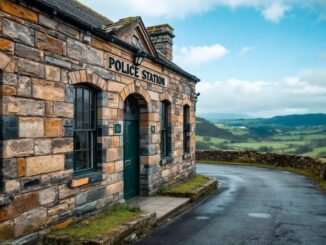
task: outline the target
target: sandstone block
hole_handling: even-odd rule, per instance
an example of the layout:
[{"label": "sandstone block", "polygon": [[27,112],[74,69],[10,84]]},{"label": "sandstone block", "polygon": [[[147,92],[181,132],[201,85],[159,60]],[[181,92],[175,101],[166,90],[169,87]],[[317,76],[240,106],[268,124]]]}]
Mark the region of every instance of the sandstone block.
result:
[{"label": "sandstone block", "polygon": [[12,96],[16,95],[16,88],[11,86],[5,85],[1,85],[0,88],[0,95],[5,96]]},{"label": "sandstone block", "polygon": [[83,177],[85,178],[73,179],[72,180],[70,184],[70,187],[76,187],[81,186],[87,184],[88,184],[89,180],[89,177]]},{"label": "sandstone block", "polygon": [[24,213],[19,216],[14,220],[15,224],[15,236],[18,237],[32,232],[33,231],[46,224],[47,214],[47,209],[42,207],[29,211]]},{"label": "sandstone block", "polygon": [[[34,142],[34,147],[35,155],[46,155],[51,154],[51,140],[49,139],[36,139]],[[46,134],[45,136],[47,137]]]},{"label": "sandstone block", "polygon": [[107,149],[107,162],[114,161],[116,161],[120,159],[120,153],[121,153],[119,149],[120,148],[111,148]]},{"label": "sandstone block", "polygon": [[69,197],[77,195],[79,191],[78,188],[71,188],[66,185],[68,184],[64,184],[59,186],[59,199],[62,200],[60,199],[65,199]]},{"label": "sandstone block", "polygon": [[15,55],[20,57],[39,62],[43,62],[44,60],[44,56],[43,52],[37,49],[33,48],[30,47],[19,43],[16,43],[15,48]]},{"label": "sandstone block", "polygon": [[39,201],[40,205],[44,205],[47,204],[54,202],[56,198],[56,187],[52,187],[50,188],[44,189],[40,191],[39,192]]},{"label": "sandstone block", "polygon": [[26,160],[26,176],[30,176],[57,171],[64,170],[64,155],[50,155],[52,156],[47,156],[27,157]]},{"label": "sandstone block", "polygon": [[20,182],[16,180],[8,180],[4,182],[4,193],[12,194],[16,193],[15,194],[19,193],[20,189]]},{"label": "sandstone block", "polygon": [[62,153],[72,152],[73,150],[73,139],[71,138],[57,138],[52,140],[52,148],[53,154]]},{"label": "sandstone block", "polygon": [[0,5],[0,9],[5,12],[12,15],[16,16],[32,22],[37,22],[38,18],[38,14],[35,12],[11,1],[9,0],[1,0]]},{"label": "sandstone block", "polygon": [[44,73],[45,73],[44,69],[44,65],[40,63],[25,59],[21,58],[17,60],[17,65],[16,69],[19,74],[37,77],[44,78]]},{"label": "sandstone block", "polygon": [[0,50],[7,54],[12,55],[14,52],[14,43],[11,41],[7,39],[1,38],[0,39]]},{"label": "sandstone block", "polygon": [[20,96],[27,97],[31,97],[31,78],[24,76],[19,76],[17,90],[17,95]]},{"label": "sandstone block", "polygon": [[50,29],[51,29],[55,30],[58,24],[59,23],[53,20],[52,19],[40,14],[39,17],[39,24],[44,26]]},{"label": "sandstone block", "polygon": [[108,194],[113,194],[118,193],[123,191],[123,181],[120,181],[114,184],[110,184],[112,185],[107,186],[107,190]]},{"label": "sandstone block", "polygon": [[64,84],[51,82],[38,79],[33,79],[32,82],[32,96],[35,98],[46,100],[58,101],[62,101],[64,100],[65,92]]},{"label": "sandstone block", "polygon": [[2,169],[0,171],[0,176],[2,175],[3,178],[8,179],[12,179],[17,177],[17,161],[14,157],[13,159],[2,159]]},{"label": "sandstone block", "polygon": [[3,143],[3,158],[7,158],[18,157],[28,156],[33,154],[34,150],[33,140],[31,139],[22,139],[20,140],[4,140]]},{"label": "sandstone block", "polygon": [[63,41],[46,34],[40,32],[36,32],[35,37],[35,46],[40,49],[43,50],[47,51],[60,55],[64,55],[65,53],[65,44]]},{"label": "sandstone block", "polygon": [[0,54],[0,69],[3,70],[7,67],[11,59],[8,55],[1,51]]},{"label": "sandstone block", "polygon": [[49,64],[65,68],[66,69],[71,70],[72,68],[72,67],[71,63],[68,62],[61,59],[50,56],[46,56],[45,59],[46,63]]},{"label": "sandstone block", "polygon": [[123,161],[118,161],[116,162],[115,163],[115,170],[116,172],[120,172],[123,171],[124,165],[123,166]]},{"label": "sandstone block", "polygon": [[15,22],[11,21],[7,19],[3,19],[3,33],[4,35],[14,39],[15,41],[23,43],[30,46],[34,46],[34,32],[33,30]]},{"label": "sandstone block", "polygon": [[53,112],[55,116],[61,117],[72,118],[74,117],[74,107],[72,103],[58,102],[54,102],[53,108]]},{"label": "sandstone block", "polygon": [[16,116],[12,116],[2,115],[0,118],[0,126],[1,124],[0,132],[2,137],[1,140],[13,139],[17,139],[18,137],[18,130],[19,132],[18,123],[18,117]]},{"label": "sandstone block", "polygon": [[62,119],[45,119],[45,136],[48,137],[61,137],[63,134],[63,128]]},{"label": "sandstone block", "polygon": [[38,197],[37,193],[33,192],[17,196],[14,198],[13,202],[6,206],[2,207],[0,207],[0,222],[10,219],[19,215],[38,206]]},{"label": "sandstone block", "polygon": [[[12,73],[4,72],[3,73],[2,83],[5,85],[16,86],[17,84],[17,75]],[[1,53],[0,51],[0,55],[1,57]]]},{"label": "sandstone block", "polygon": [[12,221],[6,221],[8,222],[4,222],[0,223],[0,242],[4,241],[11,238],[14,238],[14,225]]},{"label": "sandstone block", "polygon": [[19,118],[19,137],[24,138],[34,138],[43,137],[44,135],[44,123],[42,118],[34,117],[23,117]]},{"label": "sandstone block", "polygon": [[17,161],[17,173],[18,177],[22,177],[25,176],[25,159],[23,158],[18,158]]},{"label": "sandstone block", "polygon": [[71,39],[67,39],[67,51],[68,57],[69,57],[76,60],[92,64],[94,65],[103,66],[104,62],[103,56],[103,52],[95,49],[75,40]]},{"label": "sandstone block", "polygon": [[47,80],[51,80],[54,81],[59,82],[61,77],[60,74],[60,68],[54,66],[48,65],[46,65],[45,68],[45,75]]},{"label": "sandstone block", "polygon": [[111,174],[115,173],[115,163],[111,162],[109,163],[104,163],[103,166],[103,172],[108,173],[106,174]]},{"label": "sandstone block", "polygon": [[5,114],[13,115],[32,116],[43,116],[44,114],[44,110],[45,106],[43,101],[38,101],[29,99],[13,97],[4,97],[2,98],[3,112]]}]

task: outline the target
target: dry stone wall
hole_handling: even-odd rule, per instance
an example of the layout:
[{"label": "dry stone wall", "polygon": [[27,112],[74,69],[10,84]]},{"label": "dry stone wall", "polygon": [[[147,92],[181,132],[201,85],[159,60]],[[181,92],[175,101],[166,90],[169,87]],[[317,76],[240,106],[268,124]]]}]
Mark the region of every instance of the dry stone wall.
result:
[{"label": "dry stone wall", "polygon": [[310,170],[315,176],[319,176],[321,180],[326,180],[326,158],[320,158],[308,157],[296,155],[290,155],[274,153],[264,153],[253,151],[196,151],[196,157],[197,161],[207,161],[228,162],[251,163],[267,164],[269,165],[287,167]]},{"label": "dry stone wall", "polygon": [[[123,123],[123,109],[124,101],[128,95],[137,94],[139,103],[145,105],[141,107],[140,134],[140,189],[141,195],[153,195],[161,185],[173,183],[195,175],[195,103],[190,97],[195,91],[195,83],[182,76],[148,60],[143,61],[142,66],[167,78],[167,86],[161,86],[133,78],[108,69],[108,56],[114,56],[132,63],[134,54],[120,47],[94,36],[89,44],[82,43],[85,31],[34,8],[8,0],[0,0],[0,38],[1,138],[0,191],[0,242],[15,239],[20,243],[32,240],[40,236],[51,227],[70,224],[87,214],[123,200],[123,133],[114,133],[114,123]],[[74,85],[82,83],[89,84],[98,89],[97,99],[97,170],[87,176],[79,177],[74,176],[73,132],[74,126]],[[171,162],[162,165],[160,154],[160,104],[163,99],[167,99],[171,102],[170,119],[170,126],[172,138]],[[190,154],[185,155],[183,151],[183,107],[186,103],[190,106]],[[155,132],[151,132],[151,125],[156,127]]]}]

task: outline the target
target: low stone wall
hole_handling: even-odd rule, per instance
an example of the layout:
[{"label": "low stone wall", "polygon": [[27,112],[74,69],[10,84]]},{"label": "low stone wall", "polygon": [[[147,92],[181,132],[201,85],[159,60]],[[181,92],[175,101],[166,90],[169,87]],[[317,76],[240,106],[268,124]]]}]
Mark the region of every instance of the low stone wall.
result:
[{"label": "low stone wall", "polygon": [[223,162],[234,162],[253,163],[257,163],[271,165],[276,166],[289,167],[301,169],[305,169],[311,171],[314,175],[322,180],[326,180],[326,158],[320,158],[308,157],[296,155],[290,155],[274,153],[262,153],[254,151],[196,151],[196,157],[197,161],[206,161],[204,160]]}]

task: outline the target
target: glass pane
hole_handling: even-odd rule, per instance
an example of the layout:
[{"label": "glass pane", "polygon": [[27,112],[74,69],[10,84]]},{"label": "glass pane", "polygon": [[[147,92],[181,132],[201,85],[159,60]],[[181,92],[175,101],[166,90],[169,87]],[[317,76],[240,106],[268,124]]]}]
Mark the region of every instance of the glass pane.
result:
[{"label": "glass pane", "polygon": [[81,145],[80,149],[84,150],[88,149],[88,139],[87,132],[81,132],[80,135],[80,147]]},{"label": "glass pane", "polygon": [[89,150],[85,150],[84,152],[83,150],[83,167],[82,165],[83,169],[85,169],[90,168],[89,159]]},{"label": "glass pane", "polygon": [[75,170],[79,170],[82,169],[82,152],[80,151],[76,151],[78,152],[75,152],[74,164]]},{"label": "glass pane", "polygon": [[82,118],[83,96],[83,92],[82,88],[77,88],[76,91],[76,100],[75,109],[76,107],[75,116],[75,128],[78,129],[82,129]]},{"label": "glass pane", "polygon": [[84,89],[84,111],[83,115],[84,123],[83,128],[85,129],[89,129],[90,127],[90,100],[89,96],[90,92],[88,90]]},{"label": "glass pane", "polygon": [[96,128],[96,103],[95,98],[96,100],[94,93],[90,93],[90,101],[91,105],[90,103],[91,113],[91,128],[94,129]]},{"label": "glass pane", "polygon": [[75,140],[74,144],[75,150],[80,150],[81,146],[80,142],[81,138],[81,132],[75,132],[75,137],[74,141]]}]

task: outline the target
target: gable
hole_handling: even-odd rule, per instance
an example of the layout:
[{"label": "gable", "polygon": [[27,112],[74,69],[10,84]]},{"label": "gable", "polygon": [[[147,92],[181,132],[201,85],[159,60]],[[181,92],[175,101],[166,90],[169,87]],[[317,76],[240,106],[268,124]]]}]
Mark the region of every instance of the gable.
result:
[{"label": "gable", "polygon": [[122,19],[115,23],[110,25],[105,26],[104,29],[106,32],[110,32],[118,38],[138,48],[143,49],[147,53],[153,56],[158,57],[157,52],[145,27],[140,17],[127,17],[129,18]]}]

